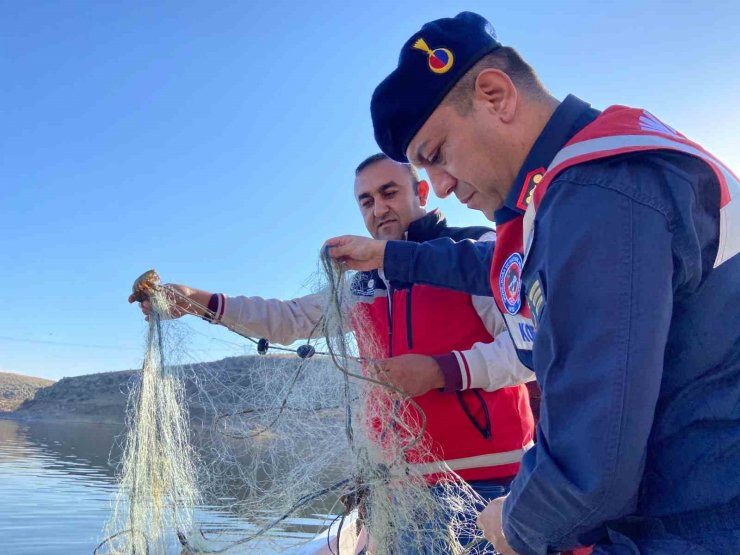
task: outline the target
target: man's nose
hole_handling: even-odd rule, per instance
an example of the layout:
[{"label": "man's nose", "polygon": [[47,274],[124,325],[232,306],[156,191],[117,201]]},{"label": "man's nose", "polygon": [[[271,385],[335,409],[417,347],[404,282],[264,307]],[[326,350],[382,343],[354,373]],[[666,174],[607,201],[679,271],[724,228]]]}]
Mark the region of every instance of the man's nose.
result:
[{"label": "man's nose", "polygon": [[432,184],[432,187],[436,195],[440,198],[445,198],[451,194],[457,185],[457,180],[451,175],[445,171],[438,169],[427,169],[427,174]]},{"label": "man's nose", "polygon": [[388,212],[388,205],[384,200],[380,199],[376,199],[374,206],[374,215],[377,217],[381,216]]}]

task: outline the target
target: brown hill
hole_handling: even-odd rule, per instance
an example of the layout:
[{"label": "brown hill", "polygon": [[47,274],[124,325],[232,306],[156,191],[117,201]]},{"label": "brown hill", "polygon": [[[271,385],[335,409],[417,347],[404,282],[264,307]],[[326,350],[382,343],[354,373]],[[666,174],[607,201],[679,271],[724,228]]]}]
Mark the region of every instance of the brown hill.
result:
[{"label": "brown hill", "polygon": [[[13,412],[4,414],[8,417],[32,420],[84,421],[118,423],[123,421],[129,392],[140,376],[139,371],[125,370],[64,378],[55,383],[43,380],[48,387],[40,389]],[[206,418],[215,411],[230,412],[236,405],[245,410],[244,399],[251,400],[255,406],[260,406],[260,392],[264,390],[263,379],[267,376],[266,369],[273,378],[276,374],[285,377],[285,383],[289,382],[300,361],[299,357],[278,355],[265,357],[253,356],[232,357],[217,361],[192,365],[182,365],[185,391],[192,417]],[[335,376],[336,371],[328,360],[312,359],[310,372],[304,372],[302,378],[310,374],[318,380],[317,372],[325,372]],[[315,401],[323,408],[337,404],[338,394],[327,388],[326,398]],[[301,379],[295,389],[300,392]],[[262,368],[264,372],[255,372],[255,368]],[[291,403],[296,406],[297,400]]]},{"label": "brown hill", "polygon": [[0,372],[0,413],[5,413],[15,411],[24,401],[34,398],[38,390],[53,385],[55,382],[51,380],[4,372]]}]

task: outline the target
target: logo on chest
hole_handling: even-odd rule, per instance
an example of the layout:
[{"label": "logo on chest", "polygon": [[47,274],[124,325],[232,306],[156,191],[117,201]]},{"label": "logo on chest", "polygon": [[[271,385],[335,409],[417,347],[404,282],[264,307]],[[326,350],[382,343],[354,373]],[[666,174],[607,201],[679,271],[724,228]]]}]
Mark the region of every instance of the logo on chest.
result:
[{"label": "logo on chest", "polygon": [[513,314],[518,313],[521,307],[521,287],[522,257],[520,253],[512,253],[504,263],[501,270],[499,280],[499,284],[501,299],[504,306],[508,313]]}]

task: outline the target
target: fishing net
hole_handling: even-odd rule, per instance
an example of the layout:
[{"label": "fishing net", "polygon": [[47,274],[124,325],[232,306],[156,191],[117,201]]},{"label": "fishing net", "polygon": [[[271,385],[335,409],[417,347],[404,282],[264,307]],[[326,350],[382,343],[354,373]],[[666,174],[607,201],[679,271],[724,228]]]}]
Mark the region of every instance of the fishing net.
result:
[{"label": "fishing net", "polygon": [[[130,391],[126,431],[119,471],[119,488],[110,520],[95,554],[198,553],[389,554],[486,552],[473,518],[484,502],[441,463],[434,470],[434,489],[416,462],[428,455],[425,415],[414,399],[378,378],[373,361],[386,355],[359,310],[350,285],[352,278],[323,256],[318,287],[326,304],[313,333],[298,348],[274,346],[235,325],[229,327],[247,340],[234,343],[234,357],[207,363],[208,351],[192,349],[196,332],[185,319],[169,319],[178,292],[154,285],[146,292],[152,305],[143,367]],[[255,345],[259,354],[246,356],[244,344]]]}]

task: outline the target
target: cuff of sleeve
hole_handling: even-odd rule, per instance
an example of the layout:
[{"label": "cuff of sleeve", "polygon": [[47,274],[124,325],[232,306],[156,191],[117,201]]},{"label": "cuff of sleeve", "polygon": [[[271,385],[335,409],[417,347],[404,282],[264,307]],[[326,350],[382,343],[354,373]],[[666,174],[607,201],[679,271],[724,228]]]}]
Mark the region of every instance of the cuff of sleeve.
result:
[{"label": "cuff of sleeve", "polygon": [[473,388],[473,377],[471,371],[471,366],[465,353],[458,351],[453,351],[452,353],[456,358],[458,365],[458,370],[461,380],[460,390],[467,390]]},{"label": "cuff of sleeve", "polygon": [[207,310],[203,317],[203,319],[211,323],[216,324],[220,323],[225,311],[226,299],[225,295],[218,293],[214,293],[210,298],[208,303]]},{"label": "cuff of sleeve", "polygon": [[540,555],[538,552],[531,549],[529,545],[524,542],[510,525],[509,526],[510,521],[507,517],[507,507],[510,505],[511,499],[507,498],[508,499],[504,502],[503,519],[502,527],[505,538],[510,547],[517,553],[521,555]]},{"label": "cuff of sleeve", "polygon": [[522,541],[516,534],[513,530],[509,529],[507,530],[505,526],[503,531],[505,538],[510,547],[519,555],[540,555],[539,553],[530,549],[527,544]]},{"label": "cuff of sleeve", "polygon": [[383,271],[386,278],[390,281],[412,282],[411,273],[412,260],[416,251],[417,244],[409,241],[388,241],[384,253],[384,262]]},{"label": "cuff of sleeve", "polygon": [[463,383],[460,367],[456,354],[453,352],[442,355],[437,355],[432,357],[439,365],[444,377],[444,392],[454,392],[462,389]]},{"label": "cuff of sleeve", "polygon": [[[490,379],[488,373],[488,368],[493,362],[487,360],[481,349],[479,348],[480,344],[476,344],[474,347],[468,350],[459,352],[458,360],[460,364],[460,371],[463,376],[464,385],[463,389],[474,389],[478,388],[488,390],[490,383]],[[507,367],[506,372],[509,371]]]}]

